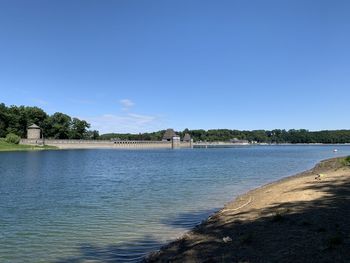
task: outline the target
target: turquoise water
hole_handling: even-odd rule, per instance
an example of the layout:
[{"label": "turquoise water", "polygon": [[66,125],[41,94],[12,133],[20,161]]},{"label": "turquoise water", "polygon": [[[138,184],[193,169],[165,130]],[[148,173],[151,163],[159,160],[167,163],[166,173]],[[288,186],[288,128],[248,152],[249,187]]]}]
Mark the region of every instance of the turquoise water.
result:
[{"label": "turquoise water", "polygon": [[[0,262],[80,262],[92,260],[96,262],[130,262],[139,261],[147,253],[158,248],[166,242],[174,239],[235,197],[247,190],[289,175],[311,168],[314,164],[322,159],[338,156],[350,155],[350,146],[257,146],[251,147],[216,149],[150,150],[77,150],[34,152],[18,152],[0,153]],[[339,150],[336,154],[332,151],[335,147]]]}]

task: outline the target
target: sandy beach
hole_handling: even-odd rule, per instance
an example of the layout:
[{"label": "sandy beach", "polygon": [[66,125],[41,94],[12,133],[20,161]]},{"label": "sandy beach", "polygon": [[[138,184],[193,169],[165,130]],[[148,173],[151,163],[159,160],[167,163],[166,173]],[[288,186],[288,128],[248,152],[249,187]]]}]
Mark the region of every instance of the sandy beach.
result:
[{"label": "sandy beach", "polygon": [[159,251],[152,253],[144,262],[350,262],[350,167],[343,164],[341,158],[322,161],[310,170],[278,181],[248,192],[240,196],[181,238],[165,246]]}]

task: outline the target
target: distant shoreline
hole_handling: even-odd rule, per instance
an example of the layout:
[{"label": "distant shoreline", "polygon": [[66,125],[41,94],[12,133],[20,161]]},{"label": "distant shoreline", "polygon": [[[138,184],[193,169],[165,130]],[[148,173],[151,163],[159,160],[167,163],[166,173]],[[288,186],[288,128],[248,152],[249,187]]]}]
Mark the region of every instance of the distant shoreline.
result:
[{"label": "distant shoreline", "polygon": [[348,199],[350,192],[350,167],[343,164],[342,158],[334,158],[322,161],[310,170],[292,176],[286,177],[252,190],[240,196],[179,239],[161,248],[160,251],[154,252],[145,258],[144,262],[283,262],[318,262],[322,261],[343,262],[350,260],[350,244],[345,239],[350,237],[350,228],[347,222],[350,215],[350,205]]}]

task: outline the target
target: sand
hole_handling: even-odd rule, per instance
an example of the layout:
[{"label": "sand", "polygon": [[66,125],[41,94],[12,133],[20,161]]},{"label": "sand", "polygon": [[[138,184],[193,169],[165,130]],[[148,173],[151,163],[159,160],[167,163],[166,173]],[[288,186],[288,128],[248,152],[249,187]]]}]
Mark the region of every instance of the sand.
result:
[{"label": "sand", "polygon": [[283,179],[248,192],[240,196],[181,238],[167,245],[160,250],[151,254],[144,262],[350,262],[350,167],[343,165],[340,159],[332,159],[321,162],[312,169],[303,173]]}]

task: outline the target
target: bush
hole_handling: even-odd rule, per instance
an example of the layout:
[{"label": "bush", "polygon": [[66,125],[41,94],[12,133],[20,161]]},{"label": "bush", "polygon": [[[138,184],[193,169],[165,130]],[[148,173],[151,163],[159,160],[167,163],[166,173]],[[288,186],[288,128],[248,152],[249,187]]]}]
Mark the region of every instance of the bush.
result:
[{"label": "bush", "polygon": [[5,140],[7,143],[18,144],[19,144],[20,140],[20,137],[15,134],[11,133],[10,133],[6,136]]},{"label": "bush", "polygon": [[349,156],[345,158],[345,160],[347,163],[347,165],[350,165],[350,156]]},{"label": "bush", "polygon": [[344,159],[343,160],[343,165],[345,165],[350,166],[350,156],[348,156]]}]

